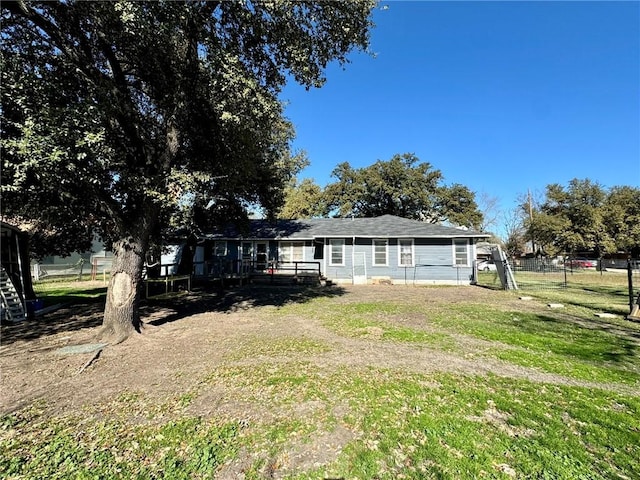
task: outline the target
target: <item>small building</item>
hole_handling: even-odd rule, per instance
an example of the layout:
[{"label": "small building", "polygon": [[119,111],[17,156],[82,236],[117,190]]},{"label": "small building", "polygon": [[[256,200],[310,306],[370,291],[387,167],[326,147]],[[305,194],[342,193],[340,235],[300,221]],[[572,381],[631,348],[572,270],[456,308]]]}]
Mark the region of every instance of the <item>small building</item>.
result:
[{"label": "small building", "polygon": [[27,312],[31,313],[28,307],[29,302],[35,300],[35,295],[33,289],[30,269],[28,245],[29,239],[27,234],[18,228],[0,220],[0,254],[1,268],[0,275],[1,313],[0,318],[4,321],[19,321],[26,318]]},{"label": "small building", "polygon": [[477,242],[490,236],[489,235],[464,229],[432,224],[389,215],[372,218],[324,218],[300,220],[279,220],[275,222],[264,220],[250,220],[247,230],[243,232],[232,226],[202,236],[193,251],[193,273],[217,276],[242,275],[247,272],[258,273],[317,271],[319,275],[339,284],[369,284],[380,283],[426,285],[433,284],[467,285],[473,282]]}]

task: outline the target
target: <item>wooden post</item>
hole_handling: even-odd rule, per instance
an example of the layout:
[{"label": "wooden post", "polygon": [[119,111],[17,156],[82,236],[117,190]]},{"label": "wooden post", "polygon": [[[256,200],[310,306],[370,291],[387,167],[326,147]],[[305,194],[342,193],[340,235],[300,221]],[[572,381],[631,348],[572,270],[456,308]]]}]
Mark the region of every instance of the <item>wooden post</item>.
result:
[{"label": "wooden post", "polygon": [[639,291],[638,296],[634,303],[633,277],[632,272],[633,271],[631,259],[628,259],[628,265],[627,269],[628,273],[628,283],[630,303],[630,313],[625,319],[635,321],[640,321],[640,293]]},{"label": "wooden post", "polygon": [[628,258],[627,263],[627,270],[628,286],[629,302],[630,316],[634,308],[634,297],[633,280],[632,267],[632,263],[630,258]]},{"label": "wooden post", "polygon": [[630,313],[626,318],[627,320],[640,321],[640,294],[639,294],[635,304],[632,308]]}]

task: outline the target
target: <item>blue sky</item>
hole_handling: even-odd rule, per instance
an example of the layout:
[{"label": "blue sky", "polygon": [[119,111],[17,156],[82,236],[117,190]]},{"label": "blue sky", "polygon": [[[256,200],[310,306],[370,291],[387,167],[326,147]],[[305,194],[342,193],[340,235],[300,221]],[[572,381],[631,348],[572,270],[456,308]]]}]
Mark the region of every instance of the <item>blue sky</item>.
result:
[{"label": "blue sky", "polygon": [[314,179],[321,187],[334,180],[329,175],[337,164],[346,161],[356,168],[365,167],[379,160],[387,160],[397,153],[411,152],[443,173],[445,184],[461,183],[479,194],[497,197],[503,210],[513,209],[519,196],[530,191],[540,197],[549,183],[567,184],[572,178],[588,178],[607,187],[618,185],[640,186],[640,2],[597,2],[483,2],[393,2],[383,2],[373,15],[376,26],[371,33],[371,49],[377,56],[355,53],[344,70],[333,64],[327,70],[327,83],[320,89],[308,91],[294,84],[287,85],[280,98],[289,103],[284,113],[294,124],[298,135],[293,147],[307,152],[311,165],[298,177]]}]

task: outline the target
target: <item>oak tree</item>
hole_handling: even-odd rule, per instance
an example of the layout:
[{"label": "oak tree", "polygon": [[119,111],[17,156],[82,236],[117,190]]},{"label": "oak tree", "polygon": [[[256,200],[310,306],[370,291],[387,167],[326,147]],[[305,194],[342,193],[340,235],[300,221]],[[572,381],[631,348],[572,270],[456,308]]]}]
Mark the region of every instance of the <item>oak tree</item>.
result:
[{"label": "oak tree", "polygon": [[545,253],[552,255],[563,253],[592,252],[597,256],[617,252],[630,253],[640,247],[640,189],[629,186],[615,186],[609,189],[589,179],[573,179],[566,186],[558,184],[547,185],[544,199],[533,206],[522,204],[523,211],[527,211],[525,223],[528,238],[533,238]]},{"label": "oak tree", "polygon": [[285,197],[283,206],[279,212],[278,217],[284,219],[305,219],[312,218],[325,217],[329,214],[324,197],[324,191],[313,179],[305,178],[299,182],[295,177],[285,189],[284,193]]},{"label": "oak tree", "polygon": [[89,238],[95,233],[110,243],[115,255],[104,316],[104,335],[116,343],[140,328],[138,306],[145,253],[150,243],[170,222],[190,223],[245,213],[249,205],[259,204],[268,212],[276,211],[283,199],[282,189],[291,176],[288,151],[293,132],[277,96],[289,77],[309,88],[323,85],[325,68],[332,60],[344,65],[351,49],[367,49],[373,2],[234,1],[128,2],[29,2],[1,2],[2,28],[1,54],[3,214],[36,222],[41,228]]},{"label": "oak tree", "polygon": [[475,195],[465,186],[458,184],[447,186],[442,184],[443,176],[441,171],[433,168],[429,162],[421,162],[415,154],[406,153],[401,155],[396,154],[388,161],[379,160],[367,167],[355,169],[347,162],[339,164],[331,175],[338,180],[325,187],[325,197],[328,207],[340,217],[373,217],[387,214],[434,223],[449,223],[457,226],[478,227],[483,219],[475,200]]},{"label": "oak tree", "polygon": [[614,186],[609,192],[603,206],[603,214],[607,230],[615,245],[617,251],[624,252],[628,254],[635,254],[636,258],[640,255],[640,188],[629,186]]}]

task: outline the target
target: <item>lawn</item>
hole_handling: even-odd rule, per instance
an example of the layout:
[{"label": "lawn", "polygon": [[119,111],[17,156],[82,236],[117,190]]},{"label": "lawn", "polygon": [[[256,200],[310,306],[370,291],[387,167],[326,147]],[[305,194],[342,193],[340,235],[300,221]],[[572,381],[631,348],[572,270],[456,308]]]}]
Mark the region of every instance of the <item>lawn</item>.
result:
[{"label": "lawn", "polygon": [[[593,283],[581,290],[536,291],[533,300],[520,300],[521,293],[479,288],[378,286],[289,291],[247,288],[225,293],[225,298],[192,296],[199,309],[174,321],[153,326],[153,321],[173,308],[170,303],[144,306],[150,330],[141,337],[107,349],[91,366],[78,373],[86,358],[62,357],[43,347],[87,339],[93,328],[44,334],[11,341],[0,349],[8,389],[0,422],[0,470],[6,478],[170,478],[410,479],[523,478],[584,479],[640,478],[640,325],[623,320],[626,292]],[[595,312],[617,312],[617,318],[597,318]],[[565,303],[564,309],[549,309],[548,302]],[[24,350],[43,352],[40,360]]]},{"label": "lawn", "polygon": [[[611,272],[588,269],[581,269],[564,272],[540,272],[514,271],[516,282],[521,288],[520,294],[530,295],[539,292],[539,297],[547,300],[591,308],[605,309],[613,313],[625,315],[629,312],[629,287],[627,273],[622,271]],[[501,288],[500,281],[496,272],[479,272],[478,284],[490,288]],[[632,277],[634,291],[636,298],[640,288],[640,273],[634,269]]]},{"label": "lawn", "polygon": [[50,306],[62,303],[77,303],[85,299],[99,299],[105,296],[107,287],[105,282],[101,281],[70,281],[65,278],[34,282],[34,290],[38,298],[42,299],[45,306]]}]

